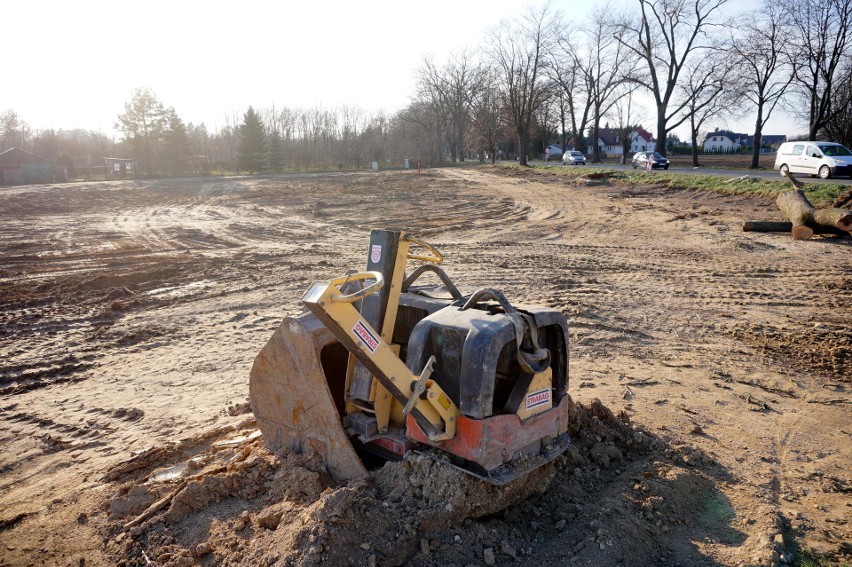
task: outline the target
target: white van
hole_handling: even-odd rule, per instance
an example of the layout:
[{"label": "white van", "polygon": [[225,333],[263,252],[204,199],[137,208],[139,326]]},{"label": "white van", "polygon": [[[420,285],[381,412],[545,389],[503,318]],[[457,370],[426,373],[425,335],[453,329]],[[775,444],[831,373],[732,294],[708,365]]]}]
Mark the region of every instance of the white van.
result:
[{"label": "white van", "polygon": [[774,169],[780,171],[782,176],[786,170],[792,173],[802,173],[826,179],[835,176],[852,176],[852,152],[843,145],[831,142],[813,141],[796,141],[783,143],[777,153]]}]

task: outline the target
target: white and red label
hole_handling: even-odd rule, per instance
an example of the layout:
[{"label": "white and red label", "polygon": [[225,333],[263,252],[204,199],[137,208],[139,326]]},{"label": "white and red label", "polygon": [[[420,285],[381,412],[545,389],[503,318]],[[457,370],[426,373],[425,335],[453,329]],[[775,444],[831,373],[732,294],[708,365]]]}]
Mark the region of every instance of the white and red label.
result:
[{"label": "white and red label", "polygon": [[375,352],[379,345],[379,340],[367,327],[363,321],[359,320],[353,328],[352,331],[367,348],[371,353]]},{"label": "white and red label", "polygon": [[380,261],[382,253],[382,245],[372,245],[371,248],[370,259],[373,263],[377,263]]},{"label": "white and red label", "polygon": [[551,402],[551,388],[547,388],[527,393],[526,401],[526,409],[528,410],[548,404]]}]

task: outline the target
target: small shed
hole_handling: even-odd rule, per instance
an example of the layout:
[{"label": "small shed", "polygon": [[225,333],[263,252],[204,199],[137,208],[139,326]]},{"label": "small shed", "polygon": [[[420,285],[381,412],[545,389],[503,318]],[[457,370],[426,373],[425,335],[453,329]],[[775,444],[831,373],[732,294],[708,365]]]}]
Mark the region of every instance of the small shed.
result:
[{"label": "small shed", "polygon": [[114,158],[104,158],[105,162],[106,176],[107,179],[112,179],[132,177],[136,177],[138,166],[137,161],[132,159]]},{"label": "small shed", "polygon": [[0,153],[0,183],[5,185],[20,184],[48,183],[67,180],[67,170],[61,166],[56,166],[47,159],[18,148],[14,147],[10,149]]}]

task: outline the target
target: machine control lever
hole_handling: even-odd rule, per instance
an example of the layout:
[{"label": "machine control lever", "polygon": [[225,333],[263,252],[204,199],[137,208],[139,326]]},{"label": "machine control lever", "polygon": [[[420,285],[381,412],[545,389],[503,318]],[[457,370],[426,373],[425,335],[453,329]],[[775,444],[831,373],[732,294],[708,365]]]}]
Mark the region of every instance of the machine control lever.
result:
[{"label": "machine control lever", "polygon": [[426,389],[426,382],[430,377],[433,371],[433,368],[437,358],[432,354],[420,374],[419,378],[412,386],[412,392],[411,396],[407,401],[403,409],[403,415],[408,415],[414,407],[420,395],[424,393]]}]

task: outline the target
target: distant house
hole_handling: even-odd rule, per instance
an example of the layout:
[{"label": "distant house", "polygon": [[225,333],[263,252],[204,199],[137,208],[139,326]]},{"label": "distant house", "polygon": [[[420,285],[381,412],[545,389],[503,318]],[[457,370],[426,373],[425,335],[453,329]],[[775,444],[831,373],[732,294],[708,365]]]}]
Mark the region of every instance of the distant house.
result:
[{"label": "distant house", "polygon": [[104,158],[105,162],[106,179],[114,179],[132,177],[136,177],[138,166],[137,160],[119,158]]},{"label": "distant house", "polygon": [[631,133],[631,139],[630,152],[635,153],[641,151],[650,151],[655,149],[656,141],[651,133],[640,127],[635,129]]},{"label": "distant house", "polygon": [[48,183],[67,180],[67,170],[62,166],[55,165],[45,158],[15,147],[0,153],[0,185]]},{"label": "distant house", "polygon": [[[750,135],[741,133],[737,133],[725,130],[717,130],[712,132],[707,133],[703,145],[704,152],[727,152],[738,151],[743,148],[754,146],[754,137]],[[786,135],[761,135],[761,144],[762,148],[771,149],[777,149],[780,144],[786,141]]]},{"label": "distant house", "polygon": [[[623,146],[620,137],[620,133],[617,129],[607,128],[599,129],[598,144],[601,154],[612,156],[620,156],[623,152]],[[634,153],[640,151],[649,151],[654,149],[655,145],[655,138],[643,128],[639,127],[632,130],[629,135],[629,152]]]},{"label": "distant house", "polygon": [[[761,137],[761,151],[769,149],[773,151],[777,151],[781,144],[787,141],[787,135],[771,135],[763,134]],[[747,142],[747,146],[754,146],[754,140],[753,136],[749,136]]]}]

